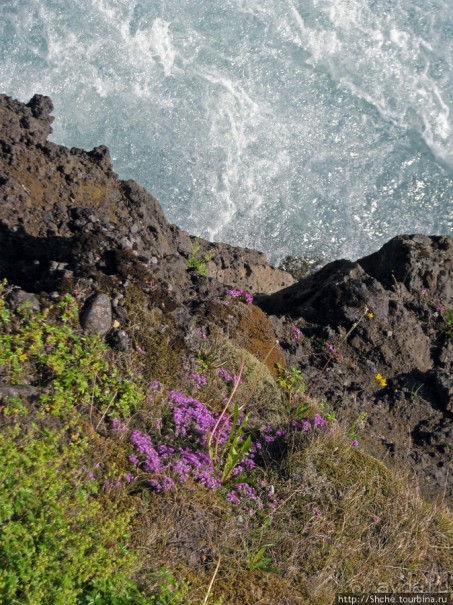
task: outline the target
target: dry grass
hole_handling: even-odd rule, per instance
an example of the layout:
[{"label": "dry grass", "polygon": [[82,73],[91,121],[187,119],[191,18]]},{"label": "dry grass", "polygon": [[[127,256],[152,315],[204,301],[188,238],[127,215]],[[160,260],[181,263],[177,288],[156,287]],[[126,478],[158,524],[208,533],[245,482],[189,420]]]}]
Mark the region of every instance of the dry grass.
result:
[{"label": "dry grass", "polygon": [[285,506],[281,507],[273,525],[283,529],[274,552],[276,565],[286,564],[286,571],[310,597],[312,601],[320,604],[332,602],[336,592],[344,591],[357,592],[383,591],[389,592],[432,591],[447,590],[451,583],[453,536],[453,516],[442,504],[428,504],[422,500],[413,480],[391,472],[385,465],[362,451],[352,448],[341,429],[326,436],[320,436],[308,443],[306,447],[292,453],[284,463],[287,473]]},{"label": "dry grass", "polygon": [[[283,499],[273,517],[252,518],[230,511],[222,497],[197,486],[188,486],[158,497],[151,495],[137,526],[135,537],[138,547],[153,555],[154,566],[166,565],[176,570],[191,583],[191,596],[197,604],[206,591],[219,558],[221,562],[213,590],[213,598],[222,597],[227,605],[331,604],[337,592],[409,592],[413,591],[440,592],[448,590],[452,583],[453,515],[441,504],[428,504],[422,500],[412,480],[395,474],[382,463],[362,451],[352,448],[344,432],[339,430],[314,437],[299,436],[285,459],[262,471]],[[273,567],[279,568],[279,573],[268,573],[249,567],[254,554],[265,545]]]}]

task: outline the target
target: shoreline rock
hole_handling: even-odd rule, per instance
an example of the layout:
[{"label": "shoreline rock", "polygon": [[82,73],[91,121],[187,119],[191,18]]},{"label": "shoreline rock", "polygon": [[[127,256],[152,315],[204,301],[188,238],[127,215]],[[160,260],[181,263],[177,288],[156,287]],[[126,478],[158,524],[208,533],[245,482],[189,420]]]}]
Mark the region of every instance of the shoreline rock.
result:
[{"label": "shoreline rock", "polygon": [[[108,149],[101,145],[88,152],[75,148],[69,149],[47,141],[53,119],[50,114],[54,106],[49,98],[36,94],[27,105],[0,94],[1,145],[3,153],[0,176],[2,254],[1,271],[5,275],[20,271],[27,272],[30,261],[36,261],[32,271],[33,279],[23,286],[31,289],[33,280],[38,288],[47,289],[56,276],[48,269],[51,262],[64,263],[66,271],[74,271],[81,258],[74,258],[74,250],[81,249],[90,256],[90,265],[99,273],[109,274],[109,251],[124,250],[123,259],[129,254],[131,265],[136,264],[135,259],[156,279],[187,285],[190,281],[185,266],[194,246],[193,239],[184,231],[168,222],[157,200],[132,180],[122,181],[113,173]],[[265,255],[258,251],[198,240],[202,243],[201,255],[208,249],[212,257],[207,266],[207,275],[222,283],[269,293],[295,282],[289,274],[268,264]]]}]

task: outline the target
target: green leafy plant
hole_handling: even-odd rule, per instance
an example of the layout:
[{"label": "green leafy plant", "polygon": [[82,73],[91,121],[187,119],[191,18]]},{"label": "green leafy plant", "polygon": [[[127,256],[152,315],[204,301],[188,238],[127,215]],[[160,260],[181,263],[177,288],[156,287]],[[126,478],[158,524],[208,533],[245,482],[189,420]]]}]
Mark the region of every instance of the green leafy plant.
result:
[{"label": "green leafy plant", "polygon": [[413,402],[417,400],[419,396],[419,395],[423,393],[423,384],[420,384],[418,387],[414,385],[412,386],[410,394],[410,398],[411,402]]},{"label": "green leafy plant", "polygon": [[337,422],[337,420],[335,412],[332,406],[328,400],[324,399],[319,401],[319,408],[323,416],[329,423],[333,423]]},{"label": "green leafy plant", "polygon": [[4,299],[2,295],[7,284],[6,280],[2,280],[4,281],[0,281],[0,324],[3,323],[8,323],[9,321],[10,313],[7,307]]},{"label": "green leafy plant", "polygon": [[200,256],[201,245],[199,239],[197,238],[194,243],[193,247],[188,257],[186,264],[187,269],[193,269],[200,275],[204,277],[207,276],[207,264],[213,257],[213,253],[208,253]]},{"label": "green leafy plant", "polygon": [[[219,452],[219,440],[222,432],[218,430],[226,420],[229,418],[227,412],[242,378],[243,366],[242,364],[239,375],[236,378],[233,385],[232,391],[217,421],[208,438],[208,452],[211,459],[215,464],[219,465],[222,470],[221,475],[221,482],[225,483],[231,478],[233,471],[244,459],[250,452],[252,442],[249,434],[244,440],[244,430],[249,418],[249,414],[246,414],[240,421],[240,412],[238,404],[234,404],[233,412],[231,420],[231,431],[225,443],[223,443]],[[217,431],[218,435],[216,441],[215,438]]]},{"label": "green leafy plant", "polygon": [[347,432],[348,439],[354,440],[358,438],[359,433],[363,428],[365,424],[367,418],[367,414],[364,410],[358,414],[358,415],[354,422],[352,423]]},{"label": "green leafy plant", "polygon": [[200,345],[195,357],[195,361],[200,371],[204,373],[208,373],[214,370],[221,368],[225,363],[222,359],[222,353],[221,348],[215,340],[210,341],[203,341]]},{"label": "green leafy plant", "polygon": [[306,386],[302,375],[300,371],[297,367],[293,366],[285,369],[282,365],[277,363],[277,367],[278,371],[277,381],[281,388],[291,394],[298,392],[298,393],[302,394],[305,392]]},{"label": "green leafy plant", "polygon": [[83,595],[76,605],[188,605],[192,602],[188,600],[187,594],[189,587],[186,583],[178,583],[173,575],[169,570],[162,568],[156,576],[158,587],[153,595],[144,595],[133,582],[129,582],[125,589],[119,593],[114,581],[101,591],[95,589]]},{"label": "green leafy plant", "polygon": [[447,338],[453,338],[453,308],[447,308],[442,311],[441,316],[440,328]]},{"label": "green leafy plant", "polygon": [[135,564],[135,555],[125,549],[133,510],[96,482],[83,479],[84,456],[87,446],[86,441],[68,442],[67,433],[74,425],[67,425],[62,429],[43,432],[31,427],[25,435],[18,423],[0,433],[0,457],[2,461],[2,472],[0,506],[0,601],[7,603],[51,603],[55,605],[75,604],[80,595],[91,585],[95,584],[101,592],[109,584],[120,594],[127,583],[127,578]]},{"label": "green leafy plant", "polygon": [[251,444],[251,437],[249,434],[244,440],[244,428],[248,420],[248,415],[245,415],[243,419],[239,422],[239,407],[235,403],[232,421],[232,430],[227,441],[222,448],[221,457],[223,469],[221,477],[221,483],[227,482],[230,478],[234,469],[239,465],[250,452]]},{"label": "green leafy plant", "polygon": [[282,571],[280,568],[272,567],[272,558],[265,555],[268,548],[274,545],[272,544],[266,544],[257,551],[251,558],[247,566],[250,571],[261,571],[267,573],[273,573],[278,574]]},{"label": "green leafy plant", "polygon": [[288,398],[290,415],[297,419],[303,418],[309,410],[310,408],[309,403],[300,400],[306,390],[306,384],[300,370],[296,366],[291,366],[288,368],[283,367],[280,363],[276,364],[278,372],[277,382],[282,389],[286,394]]},{"label": "green leafy plant", "polygon": [[[57,415],[67,414],[72,408],[84,406],[104,417],[108,415],[128,416],[144,398],[143,390],[133,381],[126,376],[126,369],[113,362],[108,346],[96,335],[83,335],[78,324],[78,308],[73,298],[68,295],[51,312],[48,308],[41,313],[34,313],[24,305],[16,316],[2,312],[3,320],[0,324],[0,366],[4,380],[12,384],[19,385],[27,381],[27,375],[31,374],[39,378],[38,386],[42,388],[41,401],[41,411]],[[0,311],[5,306],[1,298]]]},{"label": "green leafy plant", "polygon": [[7,397],[5,404],[1,406],[2,412],[5,416],[27,415],[28,411],[21,398],[17,397]]}]

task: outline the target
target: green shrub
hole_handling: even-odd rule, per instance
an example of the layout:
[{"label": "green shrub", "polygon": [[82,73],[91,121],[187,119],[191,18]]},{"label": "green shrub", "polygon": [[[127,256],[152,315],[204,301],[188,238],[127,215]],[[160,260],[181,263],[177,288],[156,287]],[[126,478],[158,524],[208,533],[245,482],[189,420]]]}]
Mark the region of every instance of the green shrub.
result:
[{"label": "green shrub", "polygon": [[126,417],[137,407],[144,397],[143,391],[129,378],[125,367],[120,367],[108,347],[98,335],[82,335],[78,323],[78,308],[73,298],[67,294],[58,305],[41,313],[34,313],[25,305],[15,317],[9,313],[2,300],[0,304],[0,315],[3,319],[0,323],[0,370],[4,381],[14,385],[27,384],[29,375],[34,377],[36,386],[42,387],[41,403],[43,411],[62,416],[76,406],[80,407],[87,406],[102,416],[111,415]]},{"label": "green shrub", "polygon": [[101,590],[112,585],[119,594],[127,588],[128,578],[135,564],[135,555],[125,550],[133,511],[120,503],[119,490],[114,493],[103,487],[100,482],[91,480],[84,470],[84,453],[87,448],[87,440],[76,443],[68,441],[67,429],[41,431],[32,427],[24,435],[19,423],[0,433],[0,457],[3,469],[0,494],[0,594],[4,603],[64,605],[76,604],[79,596],[93,584]]},{"label": "green shrub", "polygon": [[208,273],[207,263],[212,259],[213,255],[214,254],[210,253],[204,255],[200,255],[201,245],[199,239],[197,238],[194,243],[192,250],[189,255],[186,264],[187,269],[194,269],[200,276],[206,277]]}]

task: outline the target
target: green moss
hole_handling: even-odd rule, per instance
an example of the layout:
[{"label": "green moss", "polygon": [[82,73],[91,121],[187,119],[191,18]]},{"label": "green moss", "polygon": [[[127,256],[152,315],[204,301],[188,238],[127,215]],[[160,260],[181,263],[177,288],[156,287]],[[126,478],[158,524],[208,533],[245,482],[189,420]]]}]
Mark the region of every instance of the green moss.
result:
[{"label": "green moss", "polygon": [[153,305],[152,299],[145,294],[138,287],[132,286],[127,289],[124,305],[128,313],[128,330],[133,338],[134,344],[140,348],[144,353],[134,360],[135,373],[140,375],[145,384],[156,378],[165,385],[173,386],[177,384],[182,363],[182,355],[185,349],[184,344],[178,335],[178,331],[174,330],[170,319],[164,316],[158,307]]}]

